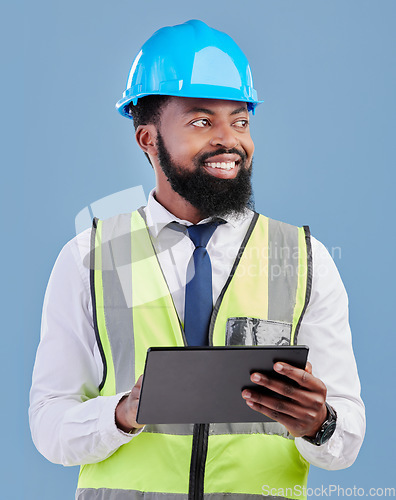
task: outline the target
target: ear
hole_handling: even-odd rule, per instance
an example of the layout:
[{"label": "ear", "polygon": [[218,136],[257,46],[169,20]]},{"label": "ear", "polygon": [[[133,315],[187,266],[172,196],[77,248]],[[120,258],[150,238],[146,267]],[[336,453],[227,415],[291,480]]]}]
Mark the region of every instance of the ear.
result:
[{"label": "ear", "polygon": [[149,155],[156,156],[157,154],[156,140],[157,134],[156,127],[151,124],[147,125],[139,125],[135,132],[135,137],[137,142],[139,146],[145,153]]}]

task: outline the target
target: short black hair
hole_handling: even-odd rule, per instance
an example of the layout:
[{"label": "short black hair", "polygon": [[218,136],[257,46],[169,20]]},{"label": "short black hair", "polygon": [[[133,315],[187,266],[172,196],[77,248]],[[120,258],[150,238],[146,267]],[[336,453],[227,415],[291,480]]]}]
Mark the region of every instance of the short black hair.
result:
[{"label": "short black hair", "polygon": [[135,131],[139,125],[146,125],[151,124],[158,125],[160,120],[161,112],[162,108],[169,100],[172,97],[168,95],[150,95],[139,98],[136,105],[130,104],[129,107],[129,113],[133,120]]}]

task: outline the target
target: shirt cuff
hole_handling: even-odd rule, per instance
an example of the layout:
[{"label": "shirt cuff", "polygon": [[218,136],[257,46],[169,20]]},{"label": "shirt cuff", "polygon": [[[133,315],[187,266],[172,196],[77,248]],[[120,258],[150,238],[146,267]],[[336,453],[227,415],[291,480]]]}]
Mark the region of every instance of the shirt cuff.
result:
[{"label": "shirt cuff", "polygon": [[337,420],[335,432],[328,441],[322,445],[317,446],[301,438],[295,438],[295,445],[302,456],[312,465],[328,470],[339,470],[350,466],[355,460],[363,440],[364,432],[364,424],[360,425],[356,415],[354,419],[350,409],[341,407],[331,403],[337,413]]},{"label": "shirt cuff", "polygon": [[310,443],[301,437],[295,438],[295,445],[302,456],[312,465],[325,469],[333,469],[334,465],[334,462],[338,462],[342,458],[343,444],[343,433],[338,421],[337,422],[336,428],[331,438],[325,443],[319,446]]},{"label": "shirt cuff", "polygon": [[115,410],[119,402],[124,396],[129,394],[129,392],[121,393],[114,396],[104,396],[108,400],[100,415],[98,423],[98,428],[102,441],[107,448],[115,451],[120,446],[129,442],[143,430],[143,428],[138,429],[133,433],[130,434],[123,431],[118,428],[115,421]]}]

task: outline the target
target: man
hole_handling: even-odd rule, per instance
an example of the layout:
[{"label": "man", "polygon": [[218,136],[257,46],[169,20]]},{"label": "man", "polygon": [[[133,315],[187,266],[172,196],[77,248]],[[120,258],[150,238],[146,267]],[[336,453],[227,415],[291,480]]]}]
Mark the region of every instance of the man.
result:
[{"label": "man", "polygon": [[[184,24],[159,30],[144,45],[133,63],[124,97],[117,104],[120,113],[134,120],[136,139],[155,171],[156,185],[145,208],[104,221],[95,221],[92,231],[85,231],[66,245],[58,259],[49,282],[44,305],[42,338],[38,351],[31,394],[30,419],[34,443],[49,460],[66,465],[82,465],[76,499],[228,498],[238,500],[271,496],[304,499],[309,463],[331,470],[351,466],[361,446],[365,425],[364,411],[349,330],[346,293],[336,269],[325,248],[304,229],[273,221],[252,211],[250,180],[254,148],[249,129],[250,114],[259,103],[245,56],[230,37],[196,20]],[[271,417],[275,422],[250,424],[140,425],[135,421],[146,349],[156,345],[268,345],[308,344],[311,359],[304,371],[280,362],[273,367],[299,386],[253,374],[251,381],[288,397],[287,401],[246,390],[240,395],[253,410]]]}]

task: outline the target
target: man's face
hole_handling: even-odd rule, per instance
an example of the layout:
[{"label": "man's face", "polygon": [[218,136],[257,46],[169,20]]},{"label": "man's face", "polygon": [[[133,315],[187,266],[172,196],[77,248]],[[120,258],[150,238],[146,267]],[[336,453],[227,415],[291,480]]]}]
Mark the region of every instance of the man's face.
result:
[{"label": "man's face", "polygon": [[246,104],[235,101],[174,97],[162,109],[160,125],[157,129],[157,147],[159,164],[174,193],[178,194],[199,211],[204,217],[217,216],[242,212],[249,203],[252,194],[251,181],[252,160],[254,148],[249,129],[249,116]]}]

